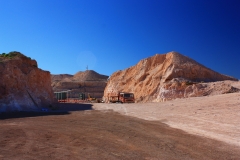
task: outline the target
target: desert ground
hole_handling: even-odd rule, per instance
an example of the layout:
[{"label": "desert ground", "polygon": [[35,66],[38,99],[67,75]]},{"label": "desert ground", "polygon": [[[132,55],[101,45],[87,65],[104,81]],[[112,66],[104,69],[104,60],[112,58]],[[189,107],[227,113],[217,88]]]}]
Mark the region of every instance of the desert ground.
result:
[{"label": "desert ground", "polygon": [[92,107],[97,110],[112,110],[116,112],[120,113],[124,115],[135,117],[143,119],[150,121],[156,121],[161,122],[170,126],[171,127],[180,129],[185,131],[191,134],[194,134],[218,140],[235,145],[240,146],[240,93],[234,93],[232,94],[228,94],[205,97],[196,97],[192,98],[180,99],[159,103],[151,103],[129,104],[96,104]]},{"label": "desert ground", "polygon": [[159,103],[110,104],[97,103],[87,104],[61,104],[57,110],[45,112],[27,112],[5,113],[0,113],[0,159],[5,160],[11,159],[15,160],[24,159],[129,159],[144,159],[148,160],[163,159],[179,159],[183,160],[192,159],[210,159],[214,160],[219,159],[240,159],[240,93],[232,93],[221,95],[180,99]]}]

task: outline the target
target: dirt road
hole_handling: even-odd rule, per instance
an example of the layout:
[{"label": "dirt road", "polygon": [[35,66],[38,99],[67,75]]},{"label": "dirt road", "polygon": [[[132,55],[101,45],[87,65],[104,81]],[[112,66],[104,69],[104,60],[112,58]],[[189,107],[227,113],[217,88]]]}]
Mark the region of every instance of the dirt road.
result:
[{"label": "dirt road", "polygon": [[63,106],[61,112],[50,112],[32,113],[28,112],[5,114],[0,114],[0,159],[5,160],[14,159],[12,160],[26,159],[42,159],[46,160],[51,159],[125,159],[149,160],[162,159],[179,159],[183,160],[192,159],[240,159],[240,148],[223,142],[189,134],[181,130],[172,128],[165,124],[159,121],[150,121],[120,114],[105,109],[100,111],[90,109],[93,107],[89,104],[83,104],[81,105],[67,105]]},{"label": "dirt road", "polygon": [[207,97],[196,97],[183,99],[179,99],[160,103],[120,104],[94,104],[93,108],[97,110],[112,110],[121,114],[136,117],[147,120],[154,121],[160,121],[170,126],[171,127],[180,129],[192,134],[198,135],[214,139],[238,146],[240,147],[240,93],[230,93],[232,94],[227,94],[211,96]]}]

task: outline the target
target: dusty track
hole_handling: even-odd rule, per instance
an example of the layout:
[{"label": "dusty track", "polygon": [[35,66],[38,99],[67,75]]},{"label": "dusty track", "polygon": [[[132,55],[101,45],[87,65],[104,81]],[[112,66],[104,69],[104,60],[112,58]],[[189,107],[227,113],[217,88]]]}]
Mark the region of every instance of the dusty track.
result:
[{"label": "dusty track", "polygon": [[125,115],[132,116],[147,120],[156,121],[160,121],[167,124],[171,127],[180,129],[192,134],[194,134],[210,138],[225,142],[231,144],[236,145],[240,147],[240,93],[231,93],[233,94],[228,94],[205,97],[197,97],[193,98],[181,99],[159,103],[126,104],[95,104],[94,108],[98,110],[104,110],[109,109],[120,113]]},{"label": "dusty track", "polygon": [[218,141],[189,134],[183,131],[169,127],[169,126],[158,121],[149,121],[119,114],[115,112],[105,110],[103,111],[90,110],[91,108],[89,103],[84,105],[66,105],[61,107],[61,112],[57,112],[29,113],[25,112],[21,113],[0,114],[0,159],[6,160],[11,159],[99,159],[187,159],[239,159],[240,155],[240,148],[236,146]]}]

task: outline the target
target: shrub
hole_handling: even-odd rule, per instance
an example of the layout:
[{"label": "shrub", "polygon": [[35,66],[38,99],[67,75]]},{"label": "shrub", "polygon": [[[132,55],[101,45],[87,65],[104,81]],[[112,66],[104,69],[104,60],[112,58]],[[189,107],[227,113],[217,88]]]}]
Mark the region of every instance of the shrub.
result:
[{"label": "shrub", "polygon": [[31,60],[31,58],[29,57],[27,57],[19,52],[15,51],[12,51],[6,54],[7,53],[4,53],[0,54],[0,57],[3,57],[10,58],[10,59],[17,56],[18,57],[25,57]]},{"label": "shrub", "polygon": [[21,52],[13,51],[8,53],[9,57],[13,57],[19,55],[17,54],[21,54],[19,53]]},{"label": "shrub", "polygon": [[6,54],[7,53],[4,53],[0,54],[1,57],[12,58],[22,53],[15,51],[13,51]]}]

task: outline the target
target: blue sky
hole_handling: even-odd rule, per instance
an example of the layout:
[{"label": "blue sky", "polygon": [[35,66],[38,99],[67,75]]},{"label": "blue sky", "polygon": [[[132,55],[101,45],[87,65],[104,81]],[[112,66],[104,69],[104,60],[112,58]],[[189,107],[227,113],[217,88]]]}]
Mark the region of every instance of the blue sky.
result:
[{"label": "blue sky", "polygon": [[88,64],[88,69],[92,69],[102,74],[109,75],[118,70],[122,70],[136,64],[142,59],[152,56],[157,53],[166,53],[170,51],[177,51],[218,72],[235,77],[240,79],[240,0],[0,0],[0,20],[1,24],[0,33],[0,52],[18,51],[38,61],[39,68],[50,71],[53,75],[63,73],[74,74],[79,71],[85,71]]}]

